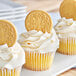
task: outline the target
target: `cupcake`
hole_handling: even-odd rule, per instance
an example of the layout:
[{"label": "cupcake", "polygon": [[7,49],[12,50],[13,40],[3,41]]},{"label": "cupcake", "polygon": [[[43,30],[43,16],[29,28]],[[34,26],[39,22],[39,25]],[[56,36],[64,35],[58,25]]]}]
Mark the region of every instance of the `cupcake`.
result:
[{"label": "cupcake", "polygon": [[10,22],[6,20],[0,20],[0,76],[20,76],[20,73],[22,66],[25,62],[25,56],[23,48],[22,48],[16,40],[17,39],[16,35],[17,37],[17,33],[15,28],[13,24]]},{"label": "cupcake", "polygon": [[[55,32],[53,28],[50,27],[53,26],[49,24],[51,24],[51,20],[50,22],[51,19],[49,15],[47,14],[46,13],[46,12],[39,10],[35,10],[37,11],[33,11],[29,14],[28,15],[26,18],[25,22],[26,22],[25,24],[26,28],[28,31],[21,34],[19,38],[19,42],[20,44],[23,48],[25,52],[25,56],[26,62],[24,65],[24,67],[30,70],[37,71],[41,71],[49,69],[51,67],[54,57],[54,55],[59,45],[59,41]],[[44,22],[44,23],[41,22],[45,21]],[[47,24],[48,22],[48,26]],[[48,18],[45,18],[46,17]],[[41,26],[42,25],[44,26]]]},{"label": "cupcake", "polygon": [[60,44],[59,45],[58,52],[62,54],[71,55],[76,55],[76,21],[73,21],[73,19],[70,19],[62,18],[58,20],[58,22],[55,27],[56,32],[59,38]]}]

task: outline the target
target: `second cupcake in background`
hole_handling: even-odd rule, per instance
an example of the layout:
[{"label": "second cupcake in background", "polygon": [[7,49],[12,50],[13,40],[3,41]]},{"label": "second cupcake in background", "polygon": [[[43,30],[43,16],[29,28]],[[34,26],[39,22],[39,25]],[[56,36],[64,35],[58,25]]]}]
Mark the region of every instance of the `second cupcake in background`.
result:
[{"label": "second cupcake in background", "polygon": [[53,24],[52,26],[52,21],[50,17],[46,12],[39,10],[35,10],[31,12],[27,15],[25,22],[25,26],[27,30],[27,32],[21,34],[19,40],[19,42],[25,51],[25,55],[26,63],[24,65],[25,68],[36,71],[41,71],[49,69],[51,66],[53,61],[54,55],[56,51],[59,46],[59,41],[55,32],[53,28],[52,29]]},{"label": "second cupcake in background", "polygon": [[59,38],[60,42],[58,50],[58,52],[63,54],[70,55],[76,55],[76,21],[73,21],[73,19],[70,19],[62,18],[58,20],[58,22],[55,27],[56,32]]}]

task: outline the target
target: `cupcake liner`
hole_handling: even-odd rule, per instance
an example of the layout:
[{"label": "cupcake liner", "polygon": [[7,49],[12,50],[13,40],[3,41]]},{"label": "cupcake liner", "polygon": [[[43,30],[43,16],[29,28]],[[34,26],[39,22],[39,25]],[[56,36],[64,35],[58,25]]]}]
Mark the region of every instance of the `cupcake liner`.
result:
[{"label": "cupcake liner", "polygon": [[41,71],[46,70],[50,68],[52,64],[55,52],[47,53],[43,53],[33,52],[25,51],[25,54],[26,58],[25,56],[26,62],[24,65],[25,68],[35,71]]},{"label": "cupcake liner", "polygon": [[67,37],[63,38],[59,38],[60,42],[59,47],[57,51],[60,53],[68,55],[76,55],[76,38],[74,37],[75,38],[71,37]]},{"label": "cupcake liner", "polygon": [[4,68],[0,69],[0,76],[20,76],[21,68],[22,67],[17,67],[19,68],[11,69],[6,69]]}]

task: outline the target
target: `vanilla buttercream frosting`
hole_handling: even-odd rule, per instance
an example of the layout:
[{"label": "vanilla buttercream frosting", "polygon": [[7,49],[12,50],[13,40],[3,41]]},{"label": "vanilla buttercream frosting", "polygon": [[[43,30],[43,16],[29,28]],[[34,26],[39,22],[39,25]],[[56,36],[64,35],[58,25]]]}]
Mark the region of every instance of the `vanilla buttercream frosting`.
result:
[{"label": "vanilla buttercream frosting", "polygon": [[76,21],[73,21],[73,19],[70,19],[62,18],[58,20],[58,22],[55,27],[55,30],[59,37],[65,37],[63,36],[69,37],[67,36],[76,37]]},{"label": "vanilla buttercream frosting", "polygon": [[7,44],[1,45],[0,46],[0,70],[2,68],[13,69],[19,67],[21,67],[25,62],[25,55],[24,51],[20,45],[18,45],[20,44],[16,42],[16,44],[12,47],[8,47]]},{"label": "vanilla buttercream frosting", "polygon": [[19,42],[25,51],[31,51],[43,53],[49,52],[56,51],[56,49],[57,49],[59,45],[59,41],[55,32],[53,28],[51,33],[46,33],[48,32],[44,33],[40,31],[32,30],[21,34],[19,38]]}]

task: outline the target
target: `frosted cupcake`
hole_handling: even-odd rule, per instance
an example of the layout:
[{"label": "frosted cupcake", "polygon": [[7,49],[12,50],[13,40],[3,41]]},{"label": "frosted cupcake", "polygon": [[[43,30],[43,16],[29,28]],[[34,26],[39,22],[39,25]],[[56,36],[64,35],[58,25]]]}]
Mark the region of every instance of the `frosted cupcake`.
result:
[{"label": "frosted cupcake", "polygon": [[26,58],[26,65],[25,63],[24,67],[31,70],[39,71],[42,70],[46,70],[50,68],[52,64],[54,56],[55,53],[57,49],[59,44],[58,39],[54,30],[55,29],[52,29],[52,33],[50,34],[46,32],[47,33],[40,32],[42,31],[37,32],[36,30],[32,30],[28,32],[24,33],[23,32],[20,36],[19,42],[25,51],[25,56],[26,54],[25,60]]},{"label": "frosted cupcake", "polygon": [[35,11],[31,11],[27,16],[25,22],[25,26],[27,30],[27,32],[21,34],[19,38],[19,42],[23,48],[25,52],[26,57],[25,55],[26,63],[24,65],[25,68],[36,71],[41,71],[49,69],[51,66],[53,61],[54,55],[59,45],[59,41],[53,28],[52,27],[52,21],[49,15],[47,15],[49,14],[45,12],[40,10],[33,10]]},{"label": "frosted cupcake", "polygon": [[60,20],[59,18],[57,25],[56,23],[55,29],[60,41],[59,48],[58,47],[58,52],[63,54],[70,55],[76,55],[76,22],[74,21],[72,20],[74,19],[69,19],[61,18]]},{"label": "frosted cupcake", "polygon": [[17,41],[16,42],[17,38],[17,32],[15,27],[14,24],[13,24],[10,22],[6,20],[0,20],[0,76],[20,76],[20,73],[22,66],[25,62],[25,56],[24,51]]},{"label": "frosted cupcake", "polygon": [[51,17],[50,18],[49,14],[41,10],[33,10],[35,11],[31,11],[27,16],[25,20],[25,26],[27,30],[27,32],[21,34],[19,38],[19,42],[23,48],[25,52],[26,57],[25,55],[26,63],[24,65],[25,68],[35,71],[41,71],[49,69],[51,66],[53,61],[54,55],[59,45],[59,41],[53,28],[52,29],[52,25],[53,27]]},{"label": "frosted cupcake", "polygon": [[25,60],[25,56],[24,51],[21,46],[17,43],[12,47],[8,47],[7,44],[0,46],[0,76],[20,76],[20,72],[23,64],[24,64]]}]

